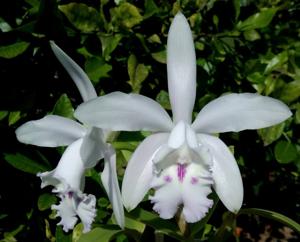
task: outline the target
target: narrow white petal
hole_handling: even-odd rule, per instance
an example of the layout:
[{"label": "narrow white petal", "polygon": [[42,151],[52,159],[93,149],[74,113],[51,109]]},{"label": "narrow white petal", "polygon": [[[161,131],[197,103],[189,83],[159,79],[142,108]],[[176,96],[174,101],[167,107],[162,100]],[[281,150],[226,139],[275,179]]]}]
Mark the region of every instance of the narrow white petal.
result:
[{"label": "narrow white petal", "polygon": [[188,23],[185,17],[179,12],[175,17],[172,23],[168,34],[167,51],[167,63],[168,85],[169,93],[172,109],[174,122],[176,123],[182,120],[189,124],[191,123],[192,113],[194,105],[196,93],[196,57],[192,34]]},{"label": "narrow white petal", "polygon": [[210,152],[213,156],[212,175],[214,182],[214,188],[219,197],[227,209],[231,211],[236,213],[241,208],[243,200],[243,185],[241,175],[237,164],[234,157],[228,148],[219,138],[210,135],[198,134],[199,143],[209,148]]},{"label": "narrow white petal", "polygon": [[165,133],[157,133],[159,134],[154,134],[146,138],[137,148],[130,159],[125,172],[122,185],[122,196],[124,205],[127,210],[131,210],[135,208],[138,204],[144,197],[150,188],[150,184],[153,176],[153,164],[152,162],[153,156],[159,147],[167,143],[168,138],[169,134]]},{"label": "narrow white petal", "polygon": [[16,135],[18,140],[23,143],[35,145],[39,146],[50,147],[64,146],[68,145],[72,143],[76,140],[84,136],[87,130],[80,124],[70,119],[54,115],[48,115],[43,118],[38,120],[28,122],[19,127],[16,131]]},{"label": "narrow white petal", "polygon": [[268,127],[279,123],[289,118],[292,114],[288,107],[280,101],[270,97],[267,97],[256,94],[246,93],[240,94],[230,94],[219,97],[206,105],[200,112],[191,127],[198,132],[207,133],[215,133],[232,131],[236,132],[247,129],[258,129]]},{"label": "narrow white petal", "polygon": [[118,182],[118,179],[116,169],[116,155],[114,150],[110,147],[105,153],[105,162],[104,169],[101,175],[101,180],[104,187],[108,195],[110,201],[112,205],[115,217],[117,222],[119,226],[123,229],[125,225],[124,211],[123,206],[122,199]]},{"label": "narrow white petal", "polygon": [[104,152],[107,146],[104,141],[104,135],[101,129],[93,127],[89,132],[88,134],[84,136],[82,145],[80,151],[81,157],[84,162],[85,166],[85,168],[90,168],[95,166],[99,160],[103,158],[104,156]]},{"label": "narrow white petal", "polygon": [[127,131],[145,130],[152,131],[167,131],[172,129],[172,121],[167,113],[158,103],[151,99],[141,95],[135,94],[127,94],[120,92],[114,92],[107,95],[103,96],[82,104],[76,109],[75,114],[76,118],[83,122],[93,126],[114,131],[122,130]]},{"label": "narrow white petal", "polygon": [[76,85],[83,99],[83,101],[87,101],[89,100],[97,97],[97,95],[92,83],[91,82],[87,75],[78,64],[77,64],[60,48],[52,41],[50,41],[50,44],[53,51],[55,55],[60,62],[64,67],[71,77]]}]

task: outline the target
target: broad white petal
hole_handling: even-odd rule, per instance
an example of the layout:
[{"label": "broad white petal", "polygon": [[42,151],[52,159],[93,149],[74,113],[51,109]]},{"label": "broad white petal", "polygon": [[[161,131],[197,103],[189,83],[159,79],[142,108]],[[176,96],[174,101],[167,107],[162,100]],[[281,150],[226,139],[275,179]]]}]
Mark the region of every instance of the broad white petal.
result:
[{"label": "broad white petal", "polygon": [[60,48],[52,41],[50,41],[50,44],[53,51],[55,55],[60,62],[64,67],[71,77],[76,85],[83,99],[83,101],[87,101],[89,100],[97,97],[97,95],[92,83],[91,82],[87,75],[78,64],[77,64]]},{"label": "broad white petal", "polygon": [[192,34],[188,22],[182,13],[178,13],[175,17],[169,29],[167,47],[167,63],[168,85],[169,93],[172,109],[174,122],[176,123],[182,120],[189,124],[191,123],[192,113],[194,105],[196,93],[196,57]]},{"label": "broad white petal", "polygon": [[172,129],[172,121],[167,113],[158,103],[151,99],[141,95],[135,94],[127,94],[120,92],[114,92],[107,95],[103,96],[82,104],[75,110],[75,117],[84,123],[97,127],[114,131],[120,131],[118,130],[129,131],[145,130],[152,131],[167,131]]},{"label": "broad white petal", "polygon": [[84,136],[82,145],[80,151],[81,157],[84,162],[85,166],[85,168],[90,168],[95,166],[96,165],[98,161],[104,157],[104,152],[106,148],[107,145],[104,141],[104,135],[101,129],[94,127],[90,129],[88,134]]},{"label": "broad white petal", "polygon": [[213,157],[213,164],[211,168],[212,172],[212,176],[214,181],[214,188],[219,197],[227,209],[234,213],[238,212],[242,205],[243,199],[243,185],[241,175],[237,164],[234,157],[228,148],[219,138],[210,135],[198,134],[199,143],[209,148],[210,152]]},{"label": "broad white petal", "polygon": [[46,186],[51,185],[55,187],[53,191],[56,192],[61,192],[65,191],[69,187],[75,190],[81,190],[81,185],[83,174],[84,176],[85,167],[80,155],[80,149],[83,140],[80,139],[70,145],[65,151],[60,160],[56,168],[49,172],[38,173],[37,175],[41,178],[42,182],[41,188]]},{"label": "broad white petal", "polygon": [[168,139],[169,133],[158,133],[149,136],[139,145],[133,154],[126,168],[123,180],[122,187],[122,193],[123,203],[126,209],[130,211],[135,208],[138,204],[144,197],[147,192],[150,188],[150,184],[153,176],[153,165],[152,160],[155,153],[159,147],[166,143]]},{"label": "broad white petal", "polygon": [[38,120],[32,121],[27,122],[19,127],[16,131],[16,135],[18,140],[23,143],[46,147],[53,147],[64,146],[68,145],[72,143],[76,140],[84,136],[87,130],[79,123],[69,119],[55,115],[48,115],[43,118]]},{"label": "broad white petal", "polygon": [[263,128],[277,124],[289,118],[292,114],[288,107],[282,102],[273,98],[250,93],[244,93],[240,94],[230,94],[219,97],[206,105],[200,112],[191,126],[196,132],[209,133],[215,133],[232,131],[236,132],[247,129],[258,129]]},{"label": "broad white petal", "polygon": [[101,180],[104,187],[108,195],[110,201],[112,205],[115,217],[118,224],[122,229],[124,229],[125,223],[124,212],[121,194],[120,191],[116,169],[116,155],[114,150],[113,150],[110,146],[105,153],[105,162],[104,169],[101,175]]}]

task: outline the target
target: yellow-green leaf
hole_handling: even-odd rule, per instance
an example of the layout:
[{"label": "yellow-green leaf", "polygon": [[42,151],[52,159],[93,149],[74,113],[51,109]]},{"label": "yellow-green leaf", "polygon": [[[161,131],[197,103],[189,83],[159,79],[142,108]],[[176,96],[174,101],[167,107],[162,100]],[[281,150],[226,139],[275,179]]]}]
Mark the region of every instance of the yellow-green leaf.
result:
[{"label": "yellow-green leaf", "polygon": [[15,57],[21,54],[29,47],[30,43],[24,42],[17,42],[17,43],[5,46],[1,46],[0,49],[0,57],[7,58],[5,59],[10,59]]}]

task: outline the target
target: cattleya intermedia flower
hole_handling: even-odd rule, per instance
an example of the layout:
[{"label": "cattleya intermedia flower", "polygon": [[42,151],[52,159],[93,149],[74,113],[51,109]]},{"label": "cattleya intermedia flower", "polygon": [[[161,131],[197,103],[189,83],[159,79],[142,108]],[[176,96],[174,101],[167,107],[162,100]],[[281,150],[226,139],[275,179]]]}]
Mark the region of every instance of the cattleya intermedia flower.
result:
[{"label": "cattleya intermedia flower", "polygon": [[[77,215],[80,219],[84,226],[84,232],[90,231],[92,223],[96,215],[96,211],[95,207],[96,199],[94,195],[83,193],[85,179],[84,175],[85,170],[95,166],[100,159],[104,158],[105,162],[104,169],[101,175],[101,180],[111,202],[117,222],[123,229],[124,225],[124,214],[120,191],[117,178],[116,169],[116,157],[115,152],[111,145],[105,143],[108,133],[100,128],[84,125],[71,119],[55,115],[48,115],[41,119],[28,122],[19,127],[16,131],[17,139],[21,142],[28,144],[46,147],[51,147],[68,146],[62,156],[56,168],[51,171],[38,174],[42,181],[41,188],[50,185],[54,186],[53,192],[57,194],[61,200],[59,205],[53,205],[51,208],[57,210],[57,216],[62,217],[59,223],[65,231],[73,229],[77,221]],[[92,100],[97,97],[96,92],[91,82],[82,69],[53,42],[50,42],[53,52],[68,72],[74,81],[84,101]]]},{"label": "cattleya intermedia flower", "polygon": [[241,208],[243,197],[243,186],[240,172],[234,157],[226,145],[217,137],[212,134],[232,131],[236,132],[247,129],[259,129],[280,123],[289,117],[291,113],[287,106],[281,102],[272,98],[250,93],[224,95],[207,104],[192,122],[192,114],[196,93],[196,59],[191,30],[186,19],[182,14],[178,13],[173,20],[168,34],[167,51],[167,68],[169,93],[173,116],[173,121],[164,109],[156,101],[141,95],[116,92],[91,100],[80,105],[75,112],[75,116],[80,120],[92,126],[116,131],[120,130],[129,131],[145,130],[154,132],[140,144],[133,154],[126,169],[122,186],[122,196],[125,207],[129,210],[134,209],[142,200],[149,189],[153,188],[155,191],[154,195],[149,197],[160,217],[168,219],[174,216],[180,206],[182,209],[182,215],[187,222],[196,222],[203,218],[214,202],[207,197],[212,191],[212,186],[227,209],[235,213]]}]

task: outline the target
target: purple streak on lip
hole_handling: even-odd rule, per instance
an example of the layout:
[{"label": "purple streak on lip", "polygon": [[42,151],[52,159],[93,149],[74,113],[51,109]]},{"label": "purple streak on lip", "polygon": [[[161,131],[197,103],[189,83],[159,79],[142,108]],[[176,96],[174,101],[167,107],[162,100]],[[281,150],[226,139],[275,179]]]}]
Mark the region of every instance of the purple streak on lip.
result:
[{"label": "purple streak on lip", "polygon": [[185,178],[186,170],[186,164],[178,164],[177,169],[177,175],[178,177],[180,182],[183,182],[184,176]]}]

